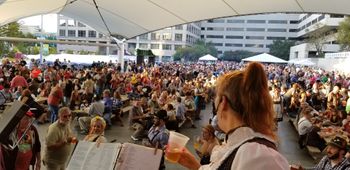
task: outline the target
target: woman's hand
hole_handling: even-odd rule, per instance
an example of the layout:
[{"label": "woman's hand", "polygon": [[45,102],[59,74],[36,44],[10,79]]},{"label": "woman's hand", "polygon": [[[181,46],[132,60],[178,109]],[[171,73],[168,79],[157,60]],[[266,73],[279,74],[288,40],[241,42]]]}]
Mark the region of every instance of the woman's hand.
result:
[{"label": "woman's hand", "polygon": [[[200,168],[200,166],[201,166],[199,162],[195,157],[195,156],[190,153],[186,148],[184,148],[178,161],[179,164],[187,168],[192,170],[196,170]],[[167,155],[167,148],[165,151],[165,155]]]}]

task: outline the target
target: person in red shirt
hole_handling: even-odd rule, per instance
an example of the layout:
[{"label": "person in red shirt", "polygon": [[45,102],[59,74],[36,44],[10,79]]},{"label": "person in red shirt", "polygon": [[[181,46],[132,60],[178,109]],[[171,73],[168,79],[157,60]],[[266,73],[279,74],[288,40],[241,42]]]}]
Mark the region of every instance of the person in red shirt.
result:
[{"label": "person in red shirt", "polygon": [[18,71],[17,70],[16,75],[11,81],[11,87],[12,89],[17,87],[20,86],[25,87],[23,88],[28,87],[28,84],[26,80],[22,75],[21,77],[21,73]]},{"label": "person in red shirt", "polygon": [[34,64],[31,74],[31,78],[33,79],[38,78],[41,73],[41,70],[35,65]]},{"label": "person in red shirt", "polygon": [[51,113],[51,123],[54,123],[57,119],[58,112],[59,108],[59,105],[63,99],[63,91],[59,83],[57,83],[52,89],[48,97],[48,101],[47,101],[49,109]]}]

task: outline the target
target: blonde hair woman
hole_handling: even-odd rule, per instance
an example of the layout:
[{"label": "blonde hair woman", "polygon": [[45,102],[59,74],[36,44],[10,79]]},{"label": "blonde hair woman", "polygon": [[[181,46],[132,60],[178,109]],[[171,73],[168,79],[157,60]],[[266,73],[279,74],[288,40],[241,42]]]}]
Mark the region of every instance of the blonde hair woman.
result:
[{"label": "blonde hair woman", "polygon": [[275,142],[277,138],[274,129],[275,129],[273,103],[268,88],[267,77],[261,64],[253,62],[243,71],[238,70],[230,72],[222,76],[217,80],[216,93],[214,104],[217,112],[218,124],[219,128],[226,134],[225,143],[224,145],[217,146],[213,149],[210,160],[210,164],[201,166],[198,160],[186,149],[182,153],[178,163],[190,169],[241,169],[258,170],[265,169],[272,170],[289,169],[288,161],[276,150]]},{"label": "blonde hair woman", "polygon": [[107,142],[107,140],[104,136],[104,131],[106,126],[106,122],[105,121],[102,117],[98,116],[97,116],[92,119],[91,118],[90,129],[88,134],[84,139],[84,141],[95,142],[99,143],[103,143]]}]

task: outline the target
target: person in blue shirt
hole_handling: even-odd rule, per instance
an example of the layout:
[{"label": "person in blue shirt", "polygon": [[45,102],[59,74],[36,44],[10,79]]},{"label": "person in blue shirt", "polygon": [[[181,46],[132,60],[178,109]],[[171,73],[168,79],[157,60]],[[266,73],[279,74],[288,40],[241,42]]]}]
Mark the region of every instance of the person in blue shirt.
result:
[{"label": "person in blue shirt", "polygon": [[107,88],[105,91],[104,89],[103,95],[103,99],[104,105],[105,107],[103,116],[107,123],[107,127],[106,127],[107,129],[111,127],[112,125],[111,117],[112,113],[113,100],[111,99],[111,95],[109,90]]},{"label": "person in blue shirt", "polygon": [[[168,118],[167,115],[167,111],[163,110],[161,110],[157,112],[154,117],[154,123],[153,125],[148,132],[148,139],[151,146],[155,148],[164,149],[168,142],[169,136],[169,131],[167,130],[165,125]],[[163,154],[161,161],[159,169],[165,169],[164,160],[164,156]]]}]

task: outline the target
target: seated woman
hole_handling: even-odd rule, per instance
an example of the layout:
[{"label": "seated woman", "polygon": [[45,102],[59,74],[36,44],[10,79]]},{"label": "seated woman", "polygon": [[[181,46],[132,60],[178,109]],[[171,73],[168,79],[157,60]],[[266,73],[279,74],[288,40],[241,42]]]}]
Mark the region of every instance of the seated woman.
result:
[{"label": "seated woman", "polygon": [[202,145],[197,149],[196,147],[195,150],[197,154],[201,159],[200,161],[201,165],[209,164],[210,162],[210,156],[214,147],[214,146],[219,145],[219,141],[216,138],[214,133],[215,131],[213,126],[209,124],[209,125],[206,126],[202,128],[202,139],[198,139],[200,140],[198,142]]},{"label": "seated woman", "polygon": [[101,116],[97,116],[92,119],[91,118],[90,129],[88,135],[85,136],[84,141],[95,142],[99,143],[103,143],[107,142],[107,140],[104,136],[104,131],[106,126],[106,122],[105,122],[104,118],[100,117]]}]

